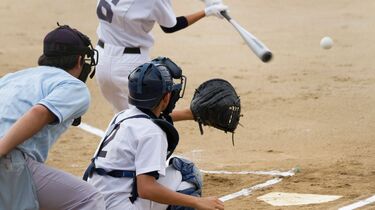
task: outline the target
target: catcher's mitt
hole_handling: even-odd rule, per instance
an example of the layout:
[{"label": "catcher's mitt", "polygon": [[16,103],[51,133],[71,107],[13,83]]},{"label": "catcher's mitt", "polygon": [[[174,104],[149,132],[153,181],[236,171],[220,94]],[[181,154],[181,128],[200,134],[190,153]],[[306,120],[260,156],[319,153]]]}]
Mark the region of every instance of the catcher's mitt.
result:
[{"label": "catcher's mitt", "polygon": [[203,133],[202,124],[205,125],[211,126],[224,131],[233,133],[237,127],[241,115],[240,112],[241,110],[240,99],[232,85],[228,81],[221,79],[211,79],[201,84],[196,90],[190,105],[190,107],[194,117],[194,120],[198,122],[200,129],[202,135]]}]

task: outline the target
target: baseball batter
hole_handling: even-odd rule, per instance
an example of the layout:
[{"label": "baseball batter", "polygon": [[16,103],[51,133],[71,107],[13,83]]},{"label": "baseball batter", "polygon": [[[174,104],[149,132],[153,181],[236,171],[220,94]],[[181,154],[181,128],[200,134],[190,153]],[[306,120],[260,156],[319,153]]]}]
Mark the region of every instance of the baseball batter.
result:
[{"label": "baseball batter", "polygon": [[220,11],[226,10],[227,6],[223,5],[220,0],[207,0],[205,9],[190,15],[184,16],[176,17],[172,8],[171,0],[149,0],[145,1],[139,0],[98,0],[96,13],[99,20],[99,24],[97,29],[97,33],[99,40],[96,48],[100,53],[97,69],[96,78],[102,94],[113,106],[115,111],[117,112],[128,108],[128,99],[127,78],[130,72],[138,66],[150,60],[149,53],[150,49],[153,45],[154,41],[150,32],[156,22],[162,29],[166,33],[172,33],[178,31],[187,27],[206,16],[214,16],[222,18]]},{"label": "baseball batter", "polygon": [[176,102],[174,94],[179,94],[182,84],[174,84],[171,75],[175,75],[175,79],[182,76],[176,66],[165,64],[163,59],[139,66],[129,76],[129,101],[133,106],[115,115],[107,130],[104,138],[98,148],[90,166],[86,171],[84,179],[90,177],[89,182],[101,191],[105,198],[107,210],[158,210],[173,209],[188,210],[194,209],[207,210],[224,210],[224,204],[216,197],[200,197],[201,193],[202,180],[199,170],[189,161],[175,157],[171,159],[171,165],[166,166],[166,160],[172,153],[178,142],[178,134],[169,118],[161,118],[165,111]]}]

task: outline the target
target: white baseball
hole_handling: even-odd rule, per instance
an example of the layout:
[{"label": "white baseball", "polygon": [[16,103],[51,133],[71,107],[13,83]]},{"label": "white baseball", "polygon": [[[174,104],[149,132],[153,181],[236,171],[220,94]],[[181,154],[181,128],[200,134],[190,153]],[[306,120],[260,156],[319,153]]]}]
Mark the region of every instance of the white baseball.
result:
[{"label": "white baseball", "polygon": [[333,45],[333,41],[330,37],[326,36],[327,37],[322,38],[320,42],[320,44],[321,48],[326,49],[330,49]]}]

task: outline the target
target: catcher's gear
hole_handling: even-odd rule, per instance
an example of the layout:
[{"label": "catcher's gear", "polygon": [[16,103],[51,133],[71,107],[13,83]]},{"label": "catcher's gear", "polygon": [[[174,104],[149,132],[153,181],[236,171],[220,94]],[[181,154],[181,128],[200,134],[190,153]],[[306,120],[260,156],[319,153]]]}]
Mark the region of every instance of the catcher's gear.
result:
[{"label": "catcher's gear", "polygon": [[[202,190],[203,180],[202,175],[199,169],[195,166],[193,162],[189,161],[189,160],[178,157],[174,157],[169,160],[169,165],[172,165],[176,170],[180,171],[182,178],[182,182],[186,182],[190,184],[190,187],[185,188],[181,189],[182,190],[177,189],[177,192],[184,194],[193,196],[197,197],[201,197],[202,195]],[[166,209],[169,210],[194,210],[193,208],[189,207],[173,205],[171,205]]]},{"label": "catcher's gear", "polygon": [[142,108],[150,110],[157,106],[159,104],[165,93],[173,91],[172,90],[173,83],[172,78],[167,68],[163,66],[158,67],[152,63],[145,63],[137,68],[129,74],[128,79],[129,99],[129,103],[139,108]]},{"label": "catcher's gear", "polygon": [[167,108],[163,112],[164,115],[169,115],[175,107],[176,102],[183,97],[186,81],[186,77],[182,75],[182,71],[180,67],[176,65],[173,61],[166,57],[159,57],[152,60],[151,62],[143,64],[130,73],[128,78],[129,98],[129,103],[140,108],[151,109],[158,105],[165,93],[171,93],[171,98]]},{"label": "catcher's gear", "polygon": [[167,115],[172,112],[175,107],[175,105],[179,99],[183,97],[185,90],[187,78],[182,74],[182,69],[175,63],[170,59],[166,57],[165,57],[160,56],[152,60],[152,62],[155,65],[160,68],[159,66],[166,66],[173,80],[173,84],[172,88],[170,101],[167,107],[163,112],[164,115]]},{"label": "catcher's gear", "polygon": [[191,102],[190,107],[194,117],[194,120],[198,122],[201,134],[203,134],[202,124],[214,127],[221,130],[232,133],[232,142],[233,140],[233,134],[239,123],[241,108],[240,99],[236,92],[234,88],[228,81],[221,79],[212,79],[203,83],[196,89]]}]

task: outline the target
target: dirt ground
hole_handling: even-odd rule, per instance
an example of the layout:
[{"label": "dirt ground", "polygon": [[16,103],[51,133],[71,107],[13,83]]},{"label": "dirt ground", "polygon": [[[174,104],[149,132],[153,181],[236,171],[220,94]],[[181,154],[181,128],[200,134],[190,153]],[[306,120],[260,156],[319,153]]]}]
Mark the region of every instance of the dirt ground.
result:
[{"label": "dirt ground", "polygon": [[[203,137],[195,122],[180,122],[175,125],[180,132],[181,142],[176,151],[194,160],[200,168],[207,170],[245,171],[254,170],[278,170],[285,171],[297,166],[302,170],[294,176],[287,178],[273,187],[258,191],[251,195],[225,202],[227,210],[263,209],[334,209],[371,196],[375,194],[375,108],[375,78],[373,57],[375,53],[375,0],[313,0],[224,0],[230,8],[230,15],[245,28],[261,39],[274,53],[273,61],[265,65],[252,53],[228,22],[214,18],[205,18],[188,29],[172,34],[163,34],[157,25],[153,31],[156,41],[152,53],[153,57],[160,55],[168,56],[181,66],[188,80],[185,97],[178,103],[179,108],[188,106],[195,88],[204,81],[211,78],[222,78],[232,82],[241,98],[243,117],[235,135],[235,146],[232,146],[231,135],[205,126]],[[95,1],[57,0],[52,1],[34,0],[18,1],[0,0],[0,76],[30,66],[35,66],[42,49],[42,40],[45,34],[56,26],[57,21],[77,28],[91,37],[94,44],[97,40],[95,32],[97,24],[95,12]],[[56,143],[46,163],[79,176],[87,166],[100,138],[76,128],[72,128]],[[222,196],[265,181],[272,177],[255,175],[205,175],[204,195]],[[274,191],[300,193],[339,195],[344,197],[335,201],[322,204],[288,207],[274,207],[257,199],[261,195]],[[82,121],[104,130],[112,115],[111,108],[98,91],[95,81],[91,79],[88,83],[92,96],[92,105]],[[202,9],[204,4],[196,0],[174,0],[176,15],[184,15]],[[335,42],[332,49],[323,51],[318,44],[323,36],[331,36]],[[375,209],[374,203],[362,209]]]}]

